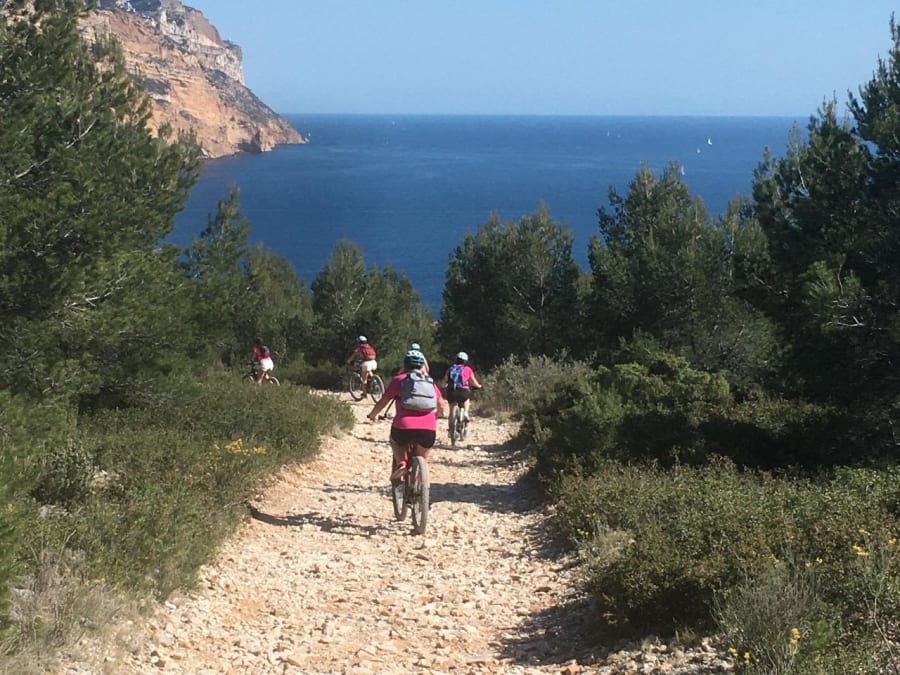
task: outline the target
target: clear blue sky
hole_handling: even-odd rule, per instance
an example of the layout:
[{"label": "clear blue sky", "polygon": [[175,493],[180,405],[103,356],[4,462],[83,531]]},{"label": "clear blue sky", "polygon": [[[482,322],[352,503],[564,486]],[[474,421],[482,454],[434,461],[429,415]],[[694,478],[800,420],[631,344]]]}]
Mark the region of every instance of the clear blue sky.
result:
[{"label": "clear blue sky", "polygon": [[264,101],[280,113],[613,114],[713,115],[811,115],[824,99],[834,96],[842,103],[873,75],[879,56],[886,57],[891,47],[889,20],[897,2],[882,0],[490,0],[184,0],[186,4],[202,11],[223,35],[243,48],[245,83]]}]

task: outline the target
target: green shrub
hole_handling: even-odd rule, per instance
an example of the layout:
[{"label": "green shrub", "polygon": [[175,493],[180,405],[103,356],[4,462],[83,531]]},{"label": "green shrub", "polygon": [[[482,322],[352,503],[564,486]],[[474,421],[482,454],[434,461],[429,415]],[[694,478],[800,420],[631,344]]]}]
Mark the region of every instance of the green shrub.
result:
[{"label": "green shrub", "polygon": [[[787,579],[797,579],[809,568],[815,569],[817,606],[829,609],[806,620],[808,625],[837,616],[833,647],[843,649],[854,641],[846,637],[878,634],[874,622],[878,616],[884,633],[891,634],[893,617],[900,616],[900,580],[896,544],[900,523],[897,507],[900,502],[900,471],[843,470],[815,481],[774,477],[768,474],[740,472],[727,460],[717,460],[707,466],[695,468],[677,466],[668,471],[658,467],[628,466],[608,461],[589,474],[577,471],[558,474],[550,489],[558,501],[558,522],[583,551],[587,584],[605,615],[620,629],[670,631],[686,627],[699,632],[714,628],[713,601],[745,583],[767,585],[766,577],[775,565],[787,565]],[[864,575],[860,566],[880,561],[875,571]]]},{"label": "green shrub", "polygon": [[539,407],[549,393],[560,388],[570,381],[584,379],[593,371],[587,363],[580,361],[571,361],[564,358],[554,359],[544,356],[532,356],[523,362],[515,356],[511,356],[505,361],[496,367],[482,379],[484,390],[478,394],[478,409],[482,414],[489,415],[500,413],[514,413],[521,416],[529,413]]},{"label": "green shrub", "polygon": [[709,453],[709,445],[704,433],[704,426],[732,404],[725,376],[694,370],[684,358],[661,352],[643,353],[642,362],[633,362],[593,371],[580,370],[545,393],[530,416],[526,416],[523,431],[534,443],[538,456],[540,471],[547,473],[575,463],[582,464],[588,469],[607,458],[622,460],[637,459],[652,459],[668,465],[674,462],[701,463]]},{"label": "green shrub", "polygon": [[721,635],[741,671],[767,674],[822,673],[829,662],[828,646],[834,642],[836,619],[828,607],[821,601],[814,570],[777,562],[754,577],[749,577],[730,588],[717,594],[714,603],[714,610]]},{"label": "green shrub", "polygon": [[82,573],[128,588],[152,591],[162,598],[174,589],[190,585],[198,567],[205,561],[246,511],[246,503],[259,488],[260,480],[287,463],[307,459],[317,451],[320,434],[353,423],[348,409],[333,398],[315,395],[301,386],[256,387],[225,373],[195,383],[180,378],[170,392],[142,408],[105,412],[83,417],[78,435],[69,439],[65,452],[44,459],[34,494],[65,505],[66,513],[43,521],[28,532],[30,548],[41,549],[55,542],[80,556]]},{"label": "green shrub", "polygon": [[93,462],[90,454],[80,441],[71,438],[58,444],[46,445],[40,452],[38,460],[40,465],[32,495],[38,501],[43,504],[70,505],[80,500],[87,494],[93,474]]}]

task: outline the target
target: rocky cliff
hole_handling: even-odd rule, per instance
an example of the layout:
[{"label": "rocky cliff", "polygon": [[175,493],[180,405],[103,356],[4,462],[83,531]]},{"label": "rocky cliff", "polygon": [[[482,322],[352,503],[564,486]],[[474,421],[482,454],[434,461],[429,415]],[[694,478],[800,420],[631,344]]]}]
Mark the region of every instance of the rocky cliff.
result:
[{"label": "rocky cliff", "polygon": [[153,103],[152,124],[154,130],[165,122],[177,129],[193,129],[205,157],[217,157],[243,152],[263,152],[282,144],[304,143],[305,139],[286,121],[269,108],[244,85],[241,47],[221,38],[218,31],[198,10],[185,6],[177,0],[100,0],[98,7],[82,24],[82,33],[88,40],[107,31],[115,35],[122,47],[129,71],[145,88]]}]

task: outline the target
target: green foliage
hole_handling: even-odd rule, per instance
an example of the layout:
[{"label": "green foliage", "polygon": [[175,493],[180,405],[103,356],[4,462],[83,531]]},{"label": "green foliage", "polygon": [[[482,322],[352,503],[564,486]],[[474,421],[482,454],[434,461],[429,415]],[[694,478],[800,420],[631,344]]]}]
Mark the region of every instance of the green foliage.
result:
[{"label": "green foliage", "polygon": [[397,272],[389,266],[380,272],[376,269],[367,272],[362,253],[356,245],[345,239],[335,244],[330,261],[323,268],[312,284],[312,304],[315,321],[311,359],[318,363],[327,362],[342,364],[355,347],[357,335],[366,335],[377,351],[382,370],[402,366],[402,357],[411,342],[418,342],[427,353],[433,343],[433,331],[430,317],[423,309],[418,295],[405,275]]},{"label": "green foliage", "polygon": [[[82,397],[108,397],[113,404],[156,371],[172,340],[171,330],[184,306],[176,290],[172,257],[158,248],[160,239],[170,231],[196,175],[197,152],[188,138],[172,141],[166,129],[155,139],[145,127],[150,113],[144,96],[131,84],[116,46],[101,38],[90,49],[78,34],[77,21],[85,3],[68,0],[50,0],[39,3],[9,3],[4,9],[11,21],[0,21],[0,312],[5,318],[0,330],[0,386],[39,397],[53,396],[78,403]],[[24,377],[20,371],[25,362],[31,371]]]},{"label": "green foliage", "polygon": [[589,377],[592,368],[584,362],[555,359],[545,356],[533,356],[521,361],[515,356],[511,356],[480,380],[485,390],[478,395],[478,409],[482,414],[513,413],[524,417],[539,409],[549,394],[564,386],[567,382],[582,380]]},{"label": "green foliage", "polygon": [[767,379],[776,350],[771,326],[763,315],[742,299],[742,276],[765,266],[765,241],[756,223],[748,219],[741,204],[733,204],[719,222],[712,222],[699,199],[692,199],[674,163],[659,176],[644,167],[632,182],[624,198],[611,189],[609,199],[612,211],[600,210],[599,233],[591,242],[589,254],[594,287],[590,299],[591,322],[585,327],[598,351],[618,360],[620,345],[642,336],[655,342],[658,347],[687,357],[694,366],[711,371],[723,371],[735,387],[750,388]]},{"label": "green foliage", "polygon": [[206,226],[193,241],[183,263],[184,271],[191,283],[193,318],[192,323],[205,343],[194,348],[198,353],[211,348],[216,357],[229,361],[232,354],[238,351],[238,337],[235,333],[235,326],[253,306],[247,293],[242,264],[248,248],[249,223],[240,212],[240,192],[232,186],[227,197],[218,202],[215,216],[209,215]]},{"label": "green foliage", "polygon": [[755,577],[749,578],[716,596],[713,604],[717,622],[723,634],[723,638],[738,665],[739,673],[825,673],[834,656],[828,646],[834,642],[836,619],[820,599],[814,571],[810,569],[801,569],[777,563]]},{"label": "green foliage", "polygon": [[[771,584],[790,585],[795,597],[781,596],[785,616],[779,622],[796,620],[803,635],[827,641],[829,650],[842,652],[853,640],[871,643],[878,630],[890,634],[900,598],[900,578],[896,534],[900,525],[898,471],[848,470],[810,482],[741,472],[728,462],[720,461],[699,468],[677,467],[669,470],[607,462],[588,475],[576,471],[563,474],[551,485],[561,526],[579,545],[585,557],[587,581],[611,627],[620,630],[711,630],[716,618],[726,620],[730,631],[746,631],[765,622],[760,616],[766,611],[747,598],[771,592]],[[758,655],[765,636],[758,636],[754,653]],[[872,572],[860,574],[874,561]]]},{"label": "green foliage", "polygon": [[93,465],[91,456],[81,444],[72,439],[61,445],[45,446],[39,454],[39,471],[32,495],[39,503],[66,506],[77,502],[87,495],[93,475]]},{"label": "green foliage", "polygon": [[886,59],[880,60],[872,79],[848,102],[852,119],[838,119],[837,101],[826,102],[810,121],[806,141],[795,134],[786,157],[777,160],[768,155],[756,174],[754,188],[755,212],[767,238],[772,267],[758,277],[756,304],[774,318],[786,349],[782,375],[787,391],[812,401],[833,404],[844,409],[842,442],[856,447],[860,459],[896,459],[896,449],[893,432],[897,378],[893,366],[900,355],[896,301],[900,288],[897,264],[900,242],[896,235],[896,214],[900,205],[900,175],[897,138],[900,125],[900,31],[892,19],[890,29],[893,44]]},{"label": "green foliage", "polygon": [[579,322],[578,285],[580,272],[572,257],[572,236],[569,230],[553,221],[548,210],[542,206],[534,214],[524,217],[518,223],[508,222],[502,225],[496,213],[474,234],[468,233],[452,255],[446,277],[439,339],[443,353],[454,354],[463,348],[483,368],[492,368],[511,355],[524,359],[531,355],[552,355],[567,348]]},{"label": "green foliage", "polygon": [[[261,479],[284,464],[310,457],[316,451],[320,434],[350,424],[349,413],[334,401],[290,386],[257,388],[225,375],[200,384],[188,384],[170,400],[141,408],[95,415],[72,445],[93,457],[94,473],[88,489],[66,494],[68,516],[56,515],[29,536],[59,539],[59,544],[84,553],[83,574],[165,596],[174,589],[189,585],[198,566],[203,563],[244,512],[246,500],[254,495]],[[77,461],[64,464],[67,479],[82,466]],[[63,488],[71,484],[57,479]]]},{"label": "green foliage", "polygon": [[574,462],[589,468],[605,459],[652,458],[668,464],[676,460],[696,463],[704,460],[709,451],[703,428],[732,403],[728,384],[723,376],[692,369],[684,358],[663,352],[650,351],[635,355],[640,360],[570,378],[548,394],[524,425],[524,431],[534,439],[541,471],[547,472]]},{"label": "green foliage", "polygon": [[[19,521],[15,499],[12,489],[5,481],[3,472],[5,461],[0,461],[0,642],[8,627],[8,590],[15,577],[17,571],[15,563],[20,539]],[[2,454],[7,455],[5,446]]]}]

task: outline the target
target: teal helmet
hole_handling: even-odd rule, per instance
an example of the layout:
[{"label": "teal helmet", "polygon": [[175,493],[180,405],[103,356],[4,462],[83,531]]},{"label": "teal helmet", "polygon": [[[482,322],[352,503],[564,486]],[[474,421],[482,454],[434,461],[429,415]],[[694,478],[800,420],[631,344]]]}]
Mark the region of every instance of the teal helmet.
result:
[{"label": "teal helmet", "polygon": [[404,368],[420,368],[424,366],[425,362],[425,356],[420,350],[409,350],[404,357]]}]

